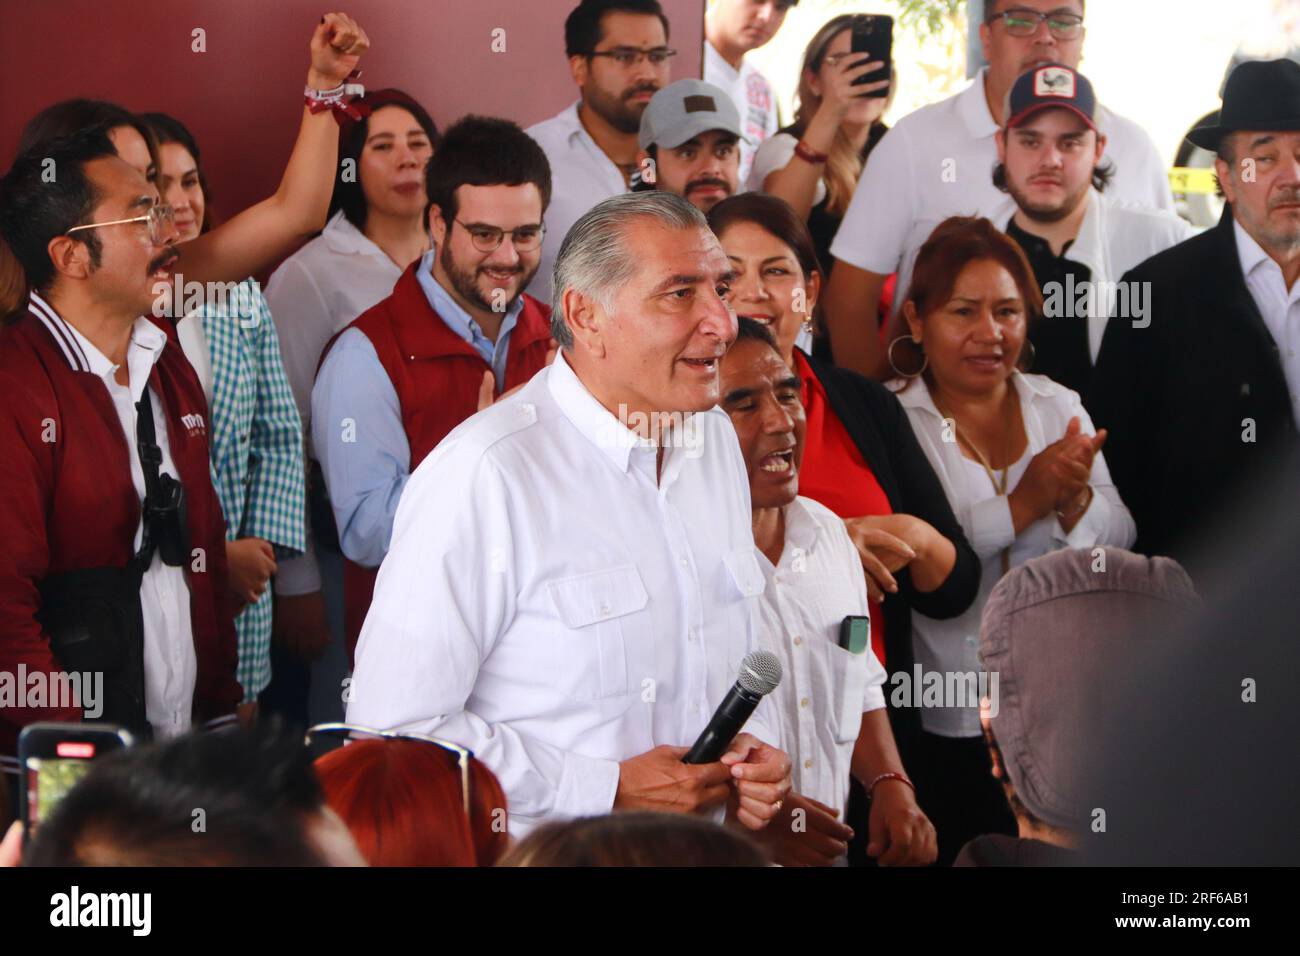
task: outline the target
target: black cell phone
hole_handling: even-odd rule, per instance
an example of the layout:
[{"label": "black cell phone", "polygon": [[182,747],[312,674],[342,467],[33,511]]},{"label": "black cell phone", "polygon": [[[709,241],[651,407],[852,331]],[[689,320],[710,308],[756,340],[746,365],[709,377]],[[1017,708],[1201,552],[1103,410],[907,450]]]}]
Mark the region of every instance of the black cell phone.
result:
[{"label": "black cell phone", "polygon": [[856,615],[849,615],[844,618],[841,624],[838,639],[838,646],[851,653],[858,654],[866,650],[870,644],[870,616]]},{"label": "black cell phone", "polygon": [[[887,15],[855,14],[851,27],[851,53],[867,53],[869,61],[878,61],[883,64],[880,69],[853,80],[853,85],[862,85],[890,78],[892,65],[892,46],[893,18]],[[888,95],[888,87],[862,95],[867,97],[882,98]]]},{"label": "black cell phone", "polygon": [[116,725],[44,722],[29,724],[21,730],[18,742],[18,755],[21,772],[20,791],[20,805],[25,837],[29,837],[39,821],[48,817],[58,803],[89,769],[92,761],[106,754],[133,745],[134,739],[128,731]]}]

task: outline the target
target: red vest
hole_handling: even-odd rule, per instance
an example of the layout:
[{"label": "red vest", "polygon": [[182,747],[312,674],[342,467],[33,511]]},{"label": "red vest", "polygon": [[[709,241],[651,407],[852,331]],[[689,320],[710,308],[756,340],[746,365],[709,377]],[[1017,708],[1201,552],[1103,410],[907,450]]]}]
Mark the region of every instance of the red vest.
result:
[{"label": "red vest", "polygon": [[[452,429],[477,412],[477,399],[484,372],[491,368],[475,348],[450,329],[430,304],[417,278],[418,259],[401,275],[391,295],[357,318],[348,328],[356,328],[368,337],[397,394],[410,451],[411,472]],[[498,394],[526,382],[543,367],[550,347],[550,308],[524,294],[523,306],[509,340],[505,384],[498,383]],[[345,560],[345,620],[350,661],[371,600],[377,571]],[[333,338],[321,358],[333,344]]]},{"label": "red vest", "polygon": [[[125,566],[132,556],[141,505],[130,474],[135,436],[128,443],[105,383],[85,366],[76,349],[60,343],[42,320],[29,312],[0,328],[0,497],[0,671],[17,676],[20,663],[27,672],[58,673],[61,669],[37,620],[40,584],[46,577],[70,570]],[[159,323],[169,338],[148,380],[161,399],[171,454],[185,490],[191,548],[203,548],[206,568],[185,567],[198,669],[193,711],[196,722],[232,713],[243,696],[235,677],[237,649],[227,577],[224,517],[209,477],[208,407],[198,377],[183,354],[172,323]],[[0,753],[13,753],[19,728],[35,720],[79,720],[79,712],[70,709],[0,707]]]}]

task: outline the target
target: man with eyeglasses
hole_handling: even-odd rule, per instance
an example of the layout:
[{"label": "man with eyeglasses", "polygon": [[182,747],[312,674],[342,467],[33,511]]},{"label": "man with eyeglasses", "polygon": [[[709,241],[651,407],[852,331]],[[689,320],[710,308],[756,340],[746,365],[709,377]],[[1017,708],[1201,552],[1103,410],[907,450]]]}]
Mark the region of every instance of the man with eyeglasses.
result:
[{"label": "man with eyeglasses", "polygon": [[669,22],[657,0],[582,0],[565,21],[566,54],[572,78],[581,97],[554,117],[526,129],[541,146],[549,162],[554,184],[554,204],[549,208],[539,272],[527,291],[550,305],[553,267],[561,244],[573,223],[601,200],[628,191],[638,171],[638,134],[642,114],[653,95],[670,81],[674,50],[668,46]]},{"label": "man with eyeglasses", "polygon": [[701,80],[688,79],[675,82],[656,93],[643,115],[639,137],[644,157],[653,161],[653,175],[643,177],[648,186],[683,197],[705,213],[719,202],[735,193],[739,184],[740,119],[732,102],[722,89]]},{"label": "man with eyeglasses", "polygon": [[[27,312],[0,329],[0,484],[5,502],[0,519],[0,672],[14,677],[44,675],[47,687],[80,673],[80,695],[38,695],[0,705],[0,753],[12,754],[18,730],[34,720],[102,719],[127,726],[136,735],[174,737],[198,722],[232,715],[243,695],[235,679],[236,642],[226,577],[224,519],[209,475],[208,409],[199,380],[179,346],[173,325],[152,320],[156,284],[169,284],[177,257],[175,224],[153,185],[118,155],[105,129],[93,128],[47,142],[20,155],[0,184],[0,233],[12,249],[32,288]],[[102,693],[86,693],[101,678]]]},{"label": "man with eyeglasses", "polygon": [[[985,21],[979,29],[987,66],[965,91],[908,115],[895,124],[872,153],[830,249],[835,262],[823,299],[835,363],[876,378],[888,377],[891,371],[877,331],[879,294],[890,274],[897,272],[894,316],[900,316],[916,254],[933,229],[947,217],[977,215],[1003,224],[1016,209],[1013,200],[995,187],[989,174],[997,161],[996,134],[1006,121],[1008,94],[1017,78],[1032,69],[1055,63],[1077,70],[1084,37],[1084,0],[988,0]],[[1108,194],[1121,202],[1173,211],[1173,201],[1166,170],[1149,134],[1135,123],[1098,104],[1095,123],[1107,141],[1107,153],[1116,171]],[[885,335],[889,341],[898,333],[891,329]]]},{"label": "man with eyeglasses", "polygon": [[469,115],[449,128],[426,171],[432,248],[404,272],[390,296],[360,316],[327,345],[312,393],[312,439],[320,460],[345,559],[344,582],[346,634],[349,649],[353,648],[369,605],[376,572],[389,547],[397,504],[411,472],[450,430],[503,393],[525,382],[548,361],[550,308],[522,292],[537,271],[545,229],[543,220],[551,194],[551,175],[542,149],[513,122]]},{"label": "man with eyeglasses", "polygon": [[727,91],[742,119],[740,150],[740,183],[748,180],[754,152],[763,141],[774,134],[780,127],[776,97],[770,82],[745,56],[768,43],[780,29],[790,8],[798,5],[798,0],[715,0],[706,13],[703,80]]}]

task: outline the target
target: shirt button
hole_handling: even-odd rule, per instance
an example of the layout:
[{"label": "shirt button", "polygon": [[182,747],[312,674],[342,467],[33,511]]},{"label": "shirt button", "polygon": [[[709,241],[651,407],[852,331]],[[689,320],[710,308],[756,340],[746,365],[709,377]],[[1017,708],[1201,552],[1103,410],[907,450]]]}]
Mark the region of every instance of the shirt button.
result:
[{"label": "shirt button", "polygon": [[804,768],[809,769],[812,767],[813,763],[812,759],[806,759],[804,762]]},{"label": "shirt button", "polygon": [[687,558],[684,557],[680,559],[680,564],[683,569],[689,569],[689,562]]},{"label": "shirt button", "polygon": [[693,628],[688,631],[688,639],[692,642],[698,641],[698,632]]},{"label": "shirt button", "polygon": [[794,645],[799,646],[802,644],[802,639],[800,636],[796,636],[793,640]]},{"label": "shirt button", "polygon": [[806,708],[809,704],[809,699],[805,697],[800,700],[800,707]]},{"label": "shirt button", "polygon": [[966,637],[965,641],[967,645],[974,646],[977,644],[977,639],[973,637]]},{"label": "shirt button", "polygon": [[610,609],[608,605],[601,605],[599,612],[602,616],[608,616],[610,613]]}]

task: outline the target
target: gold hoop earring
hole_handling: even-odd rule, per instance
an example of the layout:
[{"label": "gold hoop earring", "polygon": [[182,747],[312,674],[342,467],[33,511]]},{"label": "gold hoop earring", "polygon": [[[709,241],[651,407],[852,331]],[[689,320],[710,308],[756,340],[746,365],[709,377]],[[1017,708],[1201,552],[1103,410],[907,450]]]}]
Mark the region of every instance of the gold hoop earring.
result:
[{"label": "gold hoop earring", "polygon": [[[901,335],[892,340],[887,350],[887,359],[890,366],[897,376],[908,378],[916,378],[923,374],[928,366],[928,356],[921,345],[920,340],[910,335]],[[895,362],[893,353],[897,344],[904,340],[909,340],[920,350],[923,357],[923,362],[920,369],[910,374],[901,370]]]}]

